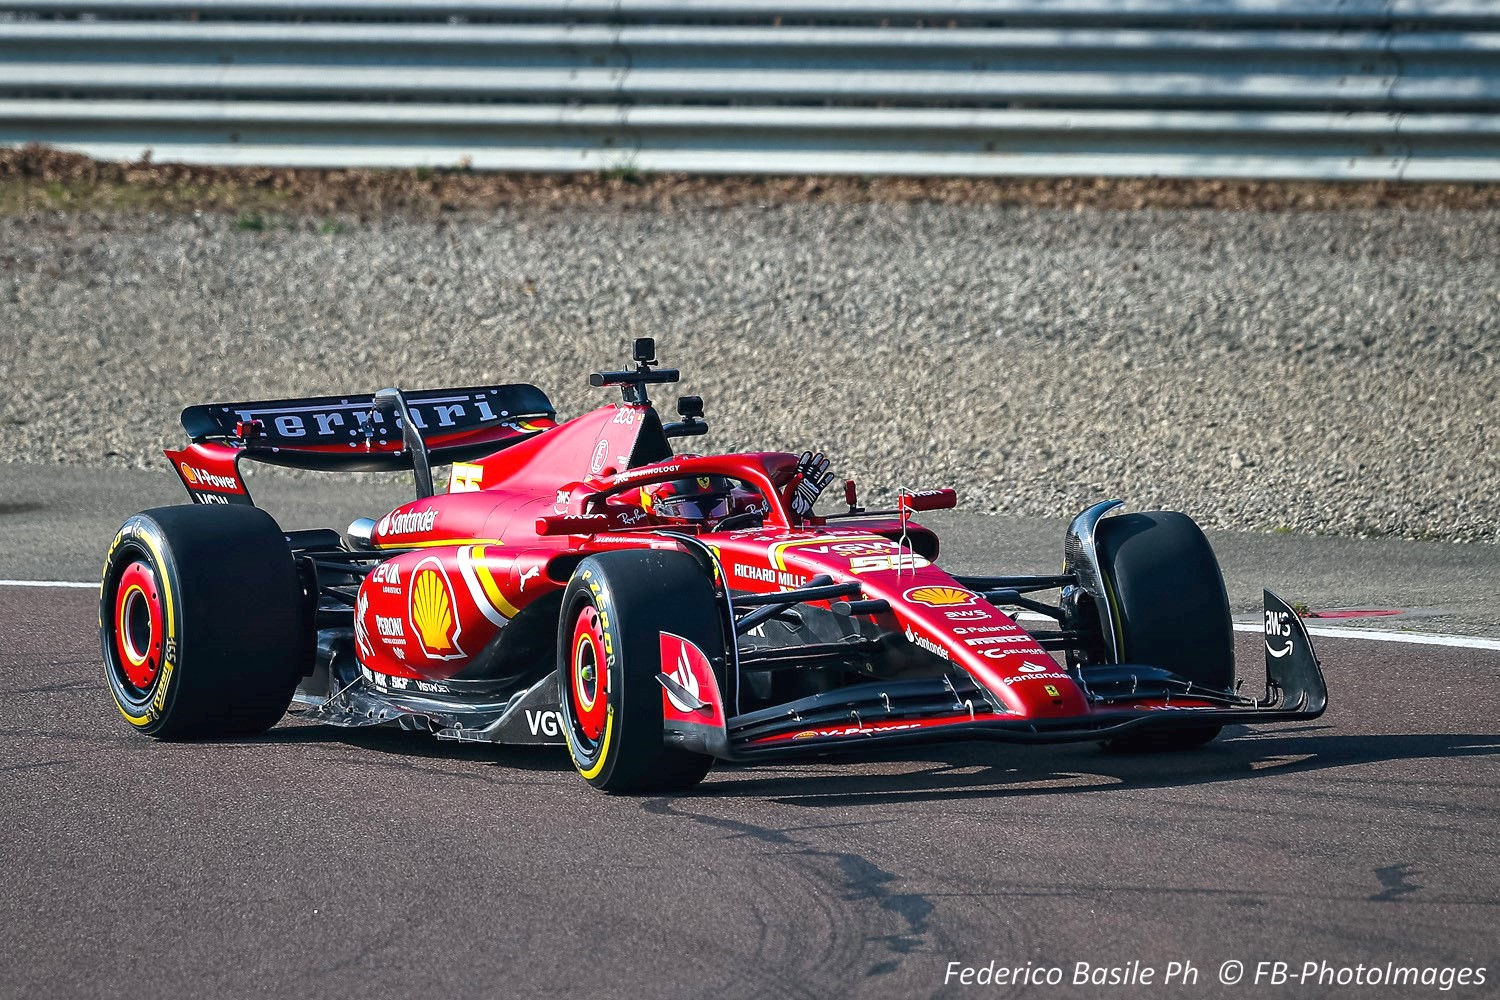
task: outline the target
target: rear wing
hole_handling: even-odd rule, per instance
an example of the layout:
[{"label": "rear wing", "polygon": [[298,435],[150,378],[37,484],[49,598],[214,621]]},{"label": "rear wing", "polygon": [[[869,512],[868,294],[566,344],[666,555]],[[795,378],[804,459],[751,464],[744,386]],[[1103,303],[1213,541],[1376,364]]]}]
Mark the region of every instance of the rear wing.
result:
[{"label": "rear wing", "polygon": [[[249,497],[236,467],[241,459],[294,468],[324,471],[400,471],[414,468],[413,452],[405,444],[401,417],[377,407],[374,394],[345,395],[262,401],[201,404],[184,408],[180,419],[193,444],[184,450],[167,452],[196,503],[249,503]],[[492,386],[419,390],[404,393],[404,402],[434,464],[468,461],[497,451],[555,426],[555,410],[543,391],[527,383]]]},{"label": "rear wing", "polygon": [[[240,445],[248,458],[276,465],[328,471],[388,471],[412,468],[411,455],[405,450],[400,419],[377,411],[371,393],[298,399],[195,405],[182,410],[181,423],[195,444],[212,440]],[[555,412],[546,395],[534,385],[512,385],[411,391],[404,394],[408,409],[435,462],[464,461],[485,455],[552,426]]]}]

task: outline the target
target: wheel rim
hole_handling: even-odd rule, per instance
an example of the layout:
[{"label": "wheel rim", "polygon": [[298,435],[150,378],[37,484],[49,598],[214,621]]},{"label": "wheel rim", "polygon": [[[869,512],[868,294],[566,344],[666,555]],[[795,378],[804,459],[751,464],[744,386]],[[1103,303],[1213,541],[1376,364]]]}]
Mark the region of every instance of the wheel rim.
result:
[{"label": "wheel rim", "polygon": [[602,622],[596,609],[590,605],[581,609],[576,619],[570,646],[569,697],[574,730],[585,746],[591,748],[598,744],[604,729],[608,713],[608,673]]},{"label": "wheel rim", "polygon": [[126,567],[117,584],[114,606],[114,642],[120,668],[127,683],[138,691],[147,691],[156,680],[162,661],[164,626],[164,615],[159,586],[154,573],[146,563],[136,560]]}]

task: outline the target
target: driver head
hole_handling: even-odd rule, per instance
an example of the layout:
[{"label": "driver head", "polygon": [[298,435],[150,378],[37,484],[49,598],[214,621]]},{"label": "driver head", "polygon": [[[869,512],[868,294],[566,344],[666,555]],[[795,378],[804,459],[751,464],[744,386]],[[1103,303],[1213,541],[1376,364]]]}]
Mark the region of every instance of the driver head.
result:
[{"label": "driver head", "polygon": [[641,488],[640,504],[643,508],[657,516],[695,521],[703,521],[725,517],[730,511],[734,487],[731,479],[718,475],[682,478]]}]

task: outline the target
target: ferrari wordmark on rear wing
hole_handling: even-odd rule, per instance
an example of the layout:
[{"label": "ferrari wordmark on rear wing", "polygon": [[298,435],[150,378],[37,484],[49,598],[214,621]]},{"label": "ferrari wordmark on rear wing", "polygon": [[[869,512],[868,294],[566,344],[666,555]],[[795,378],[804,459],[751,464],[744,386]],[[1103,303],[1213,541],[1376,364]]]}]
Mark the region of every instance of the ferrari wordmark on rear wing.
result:
[{"label": "ferrari wordmark on rear wing", "polygon": [[[431,464],[461,462],[493,453],[554,426],[555,410],[541,389],[527,384],[420,390],[397,394],[401,407],[382,407],[376,393],[262,401],[200,404],[184,408],[180,421],[193,442],[186,449],[166,453],[195,503],[252,503],[237,464],[242,458],[279,466],[326,471],[396,471]],[[401,409],[409,414],[425,452],[419,455],[410,443]]]}]

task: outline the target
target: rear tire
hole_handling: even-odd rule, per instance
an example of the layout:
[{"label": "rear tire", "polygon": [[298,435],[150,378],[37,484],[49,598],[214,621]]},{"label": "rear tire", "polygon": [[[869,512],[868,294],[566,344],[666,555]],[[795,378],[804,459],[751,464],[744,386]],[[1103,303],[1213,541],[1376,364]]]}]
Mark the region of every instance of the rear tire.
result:
[{"label": "rear tire", "polygon": [[612,793],[679,791],[699,784],[714,763],[711,757],[664,745],[663,690],[655,675],[661,671],[660,634],[666,632],[688,639],[712,660],[724,656],[723,631],[711,584],[695,559],[682,552],[620,551],[594,555],[580,562],[563,594],[557,651],[560,704],[569,751],[578,773],[593,787]]},{"label": "rear tire", "polygon": [[[1189,516],[1175,512],[1160,511],[1121,515],[1100,521],[1095,533],[1099,563],[1115,610],[1120,661],[1161,667],[1198,686],[1224,692],[1234,689],[1234,640],[1227,594],[1217,560],[1203,532]],[[1105,745],[1127,751],[1185,749],[1205,745],[1220,733],[1218,724],[1124,736]]]},{"label": "rear tire", "polygon": [[106,558],[100,593],[100,632],[106,680],[120,712],[135,730],[163,740],[257,735],[274,725],[284,714],[311,652],[302,585],[288,544],[276,522],[262,510],[250,506],[184,505],[147,510],[128,519],[115,537]]}]

